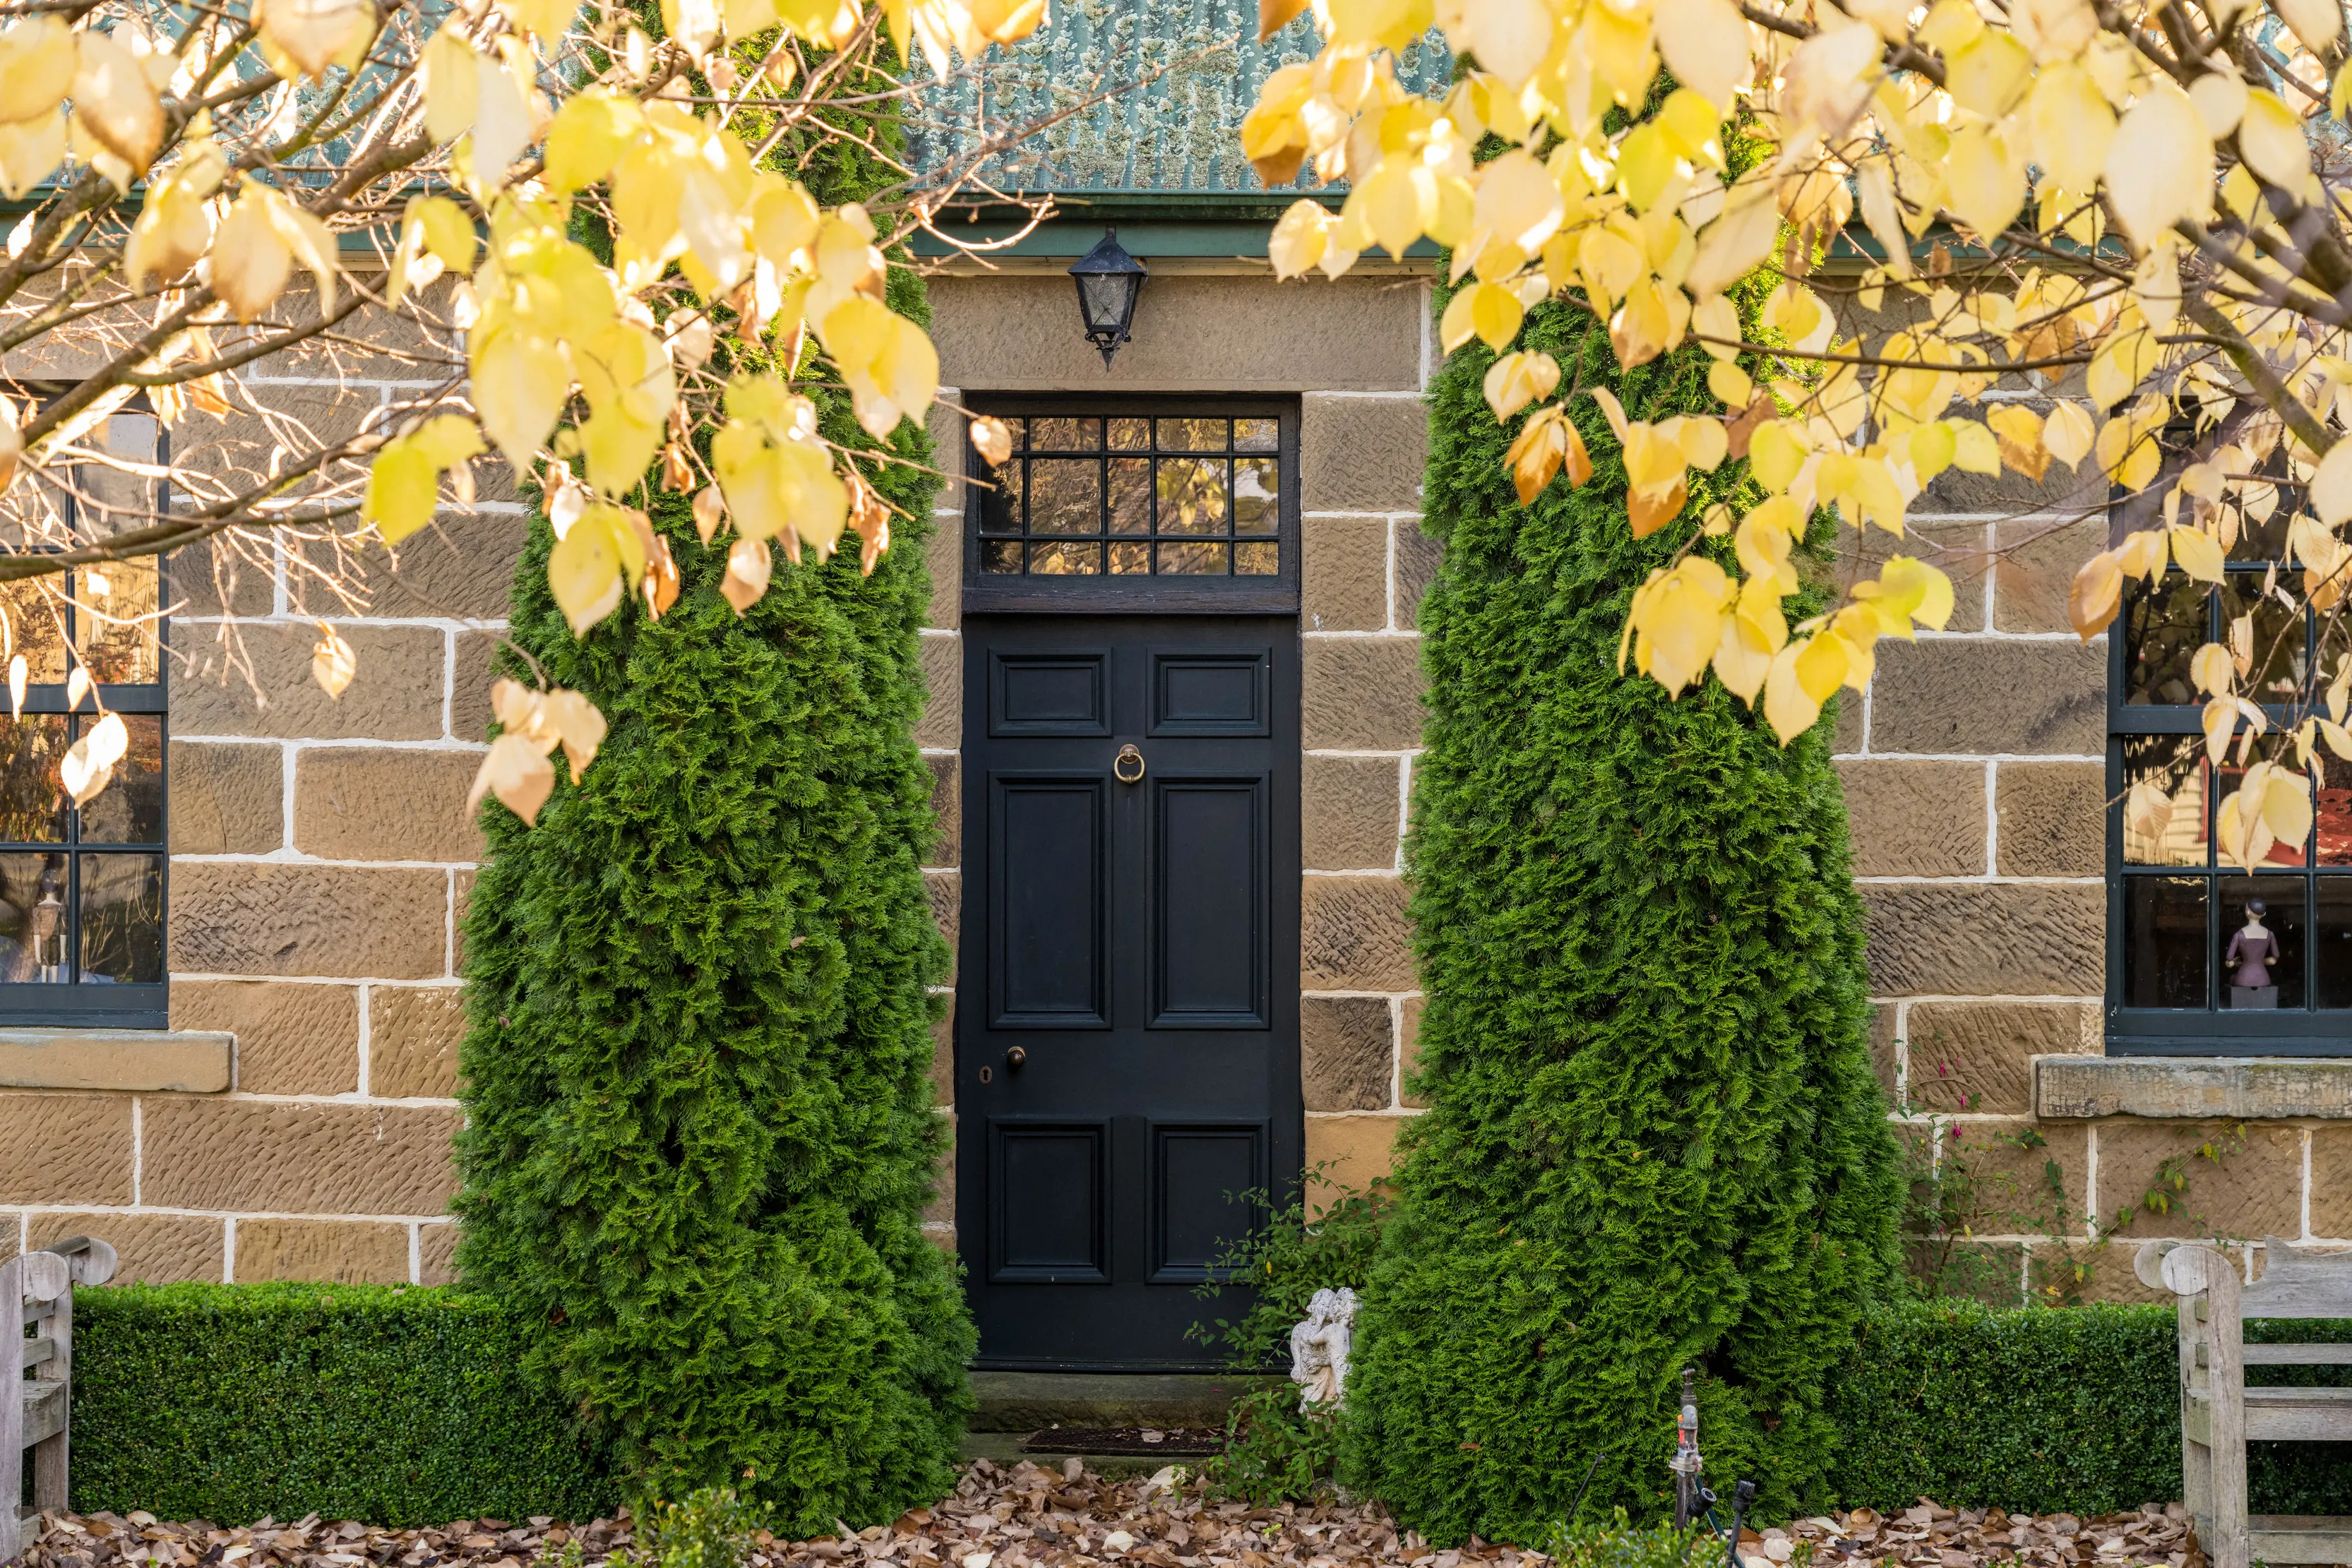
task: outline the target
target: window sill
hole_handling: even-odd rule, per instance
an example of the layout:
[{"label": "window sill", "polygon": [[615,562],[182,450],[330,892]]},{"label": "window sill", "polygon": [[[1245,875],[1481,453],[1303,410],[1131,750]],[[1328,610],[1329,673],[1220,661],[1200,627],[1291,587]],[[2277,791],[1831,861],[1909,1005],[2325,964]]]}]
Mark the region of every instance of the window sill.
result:
[{"label": "window sill", "polygon": [[0,1087],[211,1093],[228,1089],[235,1035],[225,1031],[151,1030],[84,1028],[0,1028]]},{"label": "window sill", "polygon": [[2352,1119],[2352,1058],[2041,1056],[2033,1059],[2033,1103],[2036,1116],[2044,1120],[2084,1119],[2108,1116],[2263,1120],[2289,1118]]}]

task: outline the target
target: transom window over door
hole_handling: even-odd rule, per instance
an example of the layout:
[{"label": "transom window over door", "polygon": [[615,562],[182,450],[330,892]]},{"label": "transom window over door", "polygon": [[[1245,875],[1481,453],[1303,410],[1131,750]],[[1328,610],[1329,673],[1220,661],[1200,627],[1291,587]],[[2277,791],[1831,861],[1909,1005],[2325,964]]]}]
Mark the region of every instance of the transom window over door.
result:
[{"label": "transom window over door", "polygon": [[[2217,587],[2191,580],[2176,570],[2132,588],[2110,632],[2108,1051],[2116,1054],[2343,1054],[2352,1050],[2352,765],[2316,747],[2315,823],[2303,847],[2275,844],[2252,874],[2221,857],[2215,824],[2251,761],[2298,766],[2292,728],[2310,713],[2335,665],[2313,670],[2314,612],[2271,591],[2303,572],[2285,559],[2285,523],[2301,499],[2299,488],[2282,485],[2271,517],[2243,520],[2229,544],[2225,580]],[[2202,729],[2203,698],[2189,673],[2192,655],[2209,641],[2233,649],[2239,694],[2263,707],[2270,728],[2248,748],[2236,739],[2218,765],[2210,760]],[[2154,786],[2171,804],[2161,829],[2133,820],[2125,804],[2137,785]],[[2255,931],[2248,931],[2250,905],[2260,903]]]},{"label": "transom window over door", "polygon": [[975,399],[973,408],[1002,419],[1012,435],[1012,454],[997,466],[969,448],[965,603],[971,610],[1027,608],[1279,611],[1297,607],[1297,420],[1295,407],[1282,402],[1190,399]]}]

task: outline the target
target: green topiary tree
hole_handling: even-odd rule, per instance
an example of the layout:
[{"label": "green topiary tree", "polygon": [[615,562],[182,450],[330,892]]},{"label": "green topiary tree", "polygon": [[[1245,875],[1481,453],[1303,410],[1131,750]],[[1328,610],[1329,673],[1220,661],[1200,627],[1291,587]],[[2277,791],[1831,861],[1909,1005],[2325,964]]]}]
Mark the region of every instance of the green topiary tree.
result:
[{"label": "green topiary tree", "polygon": [[[1871,1065],[1859,912],[1825,722],[1784,751],[1761,718],[1717,685],[1677,700],[1616,667],[1630,594],[1687,536],[1680,524],[1639,542],[1630,536],[1622,456],[1590,397],[1570,403],[1597,465],[1581,489],[1556,481],[1528,507],[1516,506],[1502,457],[1511,434],[1481,402],[1488,354],[1475,343],[1445,362],[1433,387],[1425,515],[1445,554],[1422,617],[1430,707],[1409,849],[1423,988],[1418,1090],[1430,1107],[1402,1140],[1397,1207],[1372,1272],[1350,1391],[1352,1477],[1433,1539],[1535,1538],[1564,1513],[1597,1460],[1584,1520],[1621,1504],[1645,1519],[1666,1508],[1679,1368],[1705,1369],[1702,1436],[1710,1478],[1759,1475],[1768,1511],[1821,1500],[1836,1436],[1823,1413],[1825,1385],[1854,1350],[1857,1320],[1895,1274],[1896,1161]],[[1553,305],[1536,311],[1518,346],[1551,351],[1570,385],[1612,384],[1633,418],[1718,411],[1696,347],[1623,373],[1586,311]],[[1731,494],[1735,464],[1685,514]]]},{"label": "green topiary tree", "polygon": [[[969,1398],[961,1368],[973,1343],[950,1260],[919,1228],[945,1134],[931,1106],[932,982],[947,965],[919,870],[932,831],[928,772],[911,737],[923,698],[917,635],[929,589],[922,543],[935,481],[916,468],[872,466],[868,476],[908,519],[870,578],[860,578],[856,540],[828,565],[778,563],[771,590],[740,620],[719,592],[726,549],[699,544],[682,497],[659,497],[652,515],[678,560],[683,592],[657,622],[637,603],[576,640],[545,588],[546,522],[517,570],[510,633],[558,685],[585,692],[609,717],[610,734],[581,785],[561,780],[532,830],[495,803],[484,810],[489,851],[465,923],[469,1026],[462,1050],[467,1127],[459,1138],[462,1278],[514,1301],[538,1327],[526,1364],[616,1442],[640,1495],[679,1497],[703,1484],[734,1484],[775,1511],[778,1527],[803,1534],[880,1520],[946,1491]],[[824,405],[824,434],[844,445],[866,443],[836,397]],[[909,423],[890,444],[900,456],[929,465],[929,439]],[[894,273],[891,305],[923,319],[919,280]]]}]

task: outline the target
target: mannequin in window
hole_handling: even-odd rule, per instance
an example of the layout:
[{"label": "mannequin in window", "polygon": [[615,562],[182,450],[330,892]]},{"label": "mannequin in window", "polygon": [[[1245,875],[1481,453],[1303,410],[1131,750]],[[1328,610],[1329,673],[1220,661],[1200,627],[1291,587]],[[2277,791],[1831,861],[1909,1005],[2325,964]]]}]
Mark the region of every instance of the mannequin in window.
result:
[{"label": "mannequin in window", "polygon": [[2249,899],[2244,906],[2245,925],[2231,937],[2225,955],[2225,966],[2231,969],[2231,1007],[2234,1009],[2273,1009],[2278,1006],[2278,993],[2268,967],[2278,952],[2277,938],[2261,923],[2267,907],[2262,899]]}]

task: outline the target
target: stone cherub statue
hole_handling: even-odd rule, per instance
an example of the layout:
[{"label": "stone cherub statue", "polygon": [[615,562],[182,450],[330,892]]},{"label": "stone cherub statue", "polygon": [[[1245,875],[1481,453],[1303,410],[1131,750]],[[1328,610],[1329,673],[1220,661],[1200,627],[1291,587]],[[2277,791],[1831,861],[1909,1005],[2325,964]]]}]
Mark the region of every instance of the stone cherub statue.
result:
[{"label": "stone cherub statue", "polygon": [[1318,1406],[1335,1407],[1342,1397],[1348,1375],[1352,1326],[1358,1302],[1354,1291],[1345,1288],[1318,1290],[1310,1301],[1307,1318],[1291,1330],[1291,1379],[1301,1386],[1300,1409],[1308,1412]]}]

